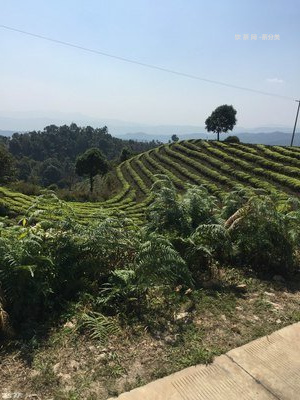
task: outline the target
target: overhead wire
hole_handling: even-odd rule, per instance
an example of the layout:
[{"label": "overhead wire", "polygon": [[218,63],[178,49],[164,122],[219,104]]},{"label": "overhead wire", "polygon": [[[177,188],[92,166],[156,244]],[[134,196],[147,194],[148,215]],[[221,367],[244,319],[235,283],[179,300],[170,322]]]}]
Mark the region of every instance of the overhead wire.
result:
[{"label": "overhead wire", "polygon": [[107,57],[121,61],[164,72],[179,76],[209,83],[226,87],[250,92],[263,95],[275,97],[287,100],[295,101],[295,99],[291,97],[268,92],[232,84],[216,80],[209,79],[205,78],[195,75],[175,70],[157,65],[134,60],[130,58],[125,57],[112,54],[102,51],[79,45],[61,40],[56,39],[45,36],[40,34],[34,33],[19,29],[9,26],[0,24],[0,28],[15,32],[54,43],[66,46],[88,52]]}]

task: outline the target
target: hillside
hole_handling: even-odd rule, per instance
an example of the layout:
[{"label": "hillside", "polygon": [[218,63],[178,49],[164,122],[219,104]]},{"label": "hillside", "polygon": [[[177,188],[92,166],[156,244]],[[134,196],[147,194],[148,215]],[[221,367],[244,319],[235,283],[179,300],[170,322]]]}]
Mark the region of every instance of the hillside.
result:
[{"label": "hillside", "polygon": [[[196,140],[190,140],[161,146],[147,151],[124,162],[115,169],[122,188],[119,193],[104,203],[72,203],[72,208],[78,218],[86,222],[102,215],[114,215],[125,211],[127,217],[131,217],[137,222],[141,222],[146,206],[150,204],[152,200],[150,189],[156,178],[156,174],[166,174],[180,192],[184,191],[189,184],[204,185],[209,192],[220,197],[227,192],[247,188],[262,190],[269,194],[279,194],[283,199],[291,195],[298,195],[300,188],[300,149],[296,147],[291,148],[276,146],[233,144],[227,144],[223,142]],[[10,214],[11,216],[22,215],[32,204],[32,197],[12,192],[1,187],[1,197],[2,215]],[[47,209],[47,201],[44,205],[35,206]]]},{"label": "hillside", "polygon": [[149,190],[155,179],[155,174],[166,174],[179,190],[183,190],[190,184],[204,185],[210,192],[220,195],[225,192],[244,187],[250,187],[264,190],[268,193],[297,194],[300,188],[300,149],[275,146],[232,144],[227,144],[223,142],[196,140],[191,140],[158,147],[135,157],[119,166],[119,172],[130,185],[132,191],[135,190],[138,200],[147,197]]},{"label": "hillside", "polygon": [[40,398],[75,399],[105,399],[190,366],[212,361],[213,357],[299,320],[300,289],[300,201],[296,198],[300,185],[300,149],[191,140],[158,147],[135,156],[119,165],[115,172],[120,182],[118,193],[103,203],[63,202],[52,191],[36,197],[13,192],[5,187],[0,188],[0,340],[5,339],[0,347],[0,358],[3,362],[0,371],[0,384],[10,396],[12,387],[25,394],[35,393]]},{"label": "hillside", "polygon": [[15,165],[16,169],[15,178],[27,183],[40,185],[44,187],[54,184],[61,188],[69,188],[81,180],[75,173],[75,163],[77,158],[88,149],[95,147],[101,150],[104,156],[113,163],[118,161],[124,147],[132,154],[137,154],[155,147],[160,143],[154,141],[150,142],[141,142],[116,138],[110,135],[106,126],[99,128],[94,128],[90,126],[80,127],[73,123],[69,126],[66,125],[58,126],[52,124],[46,127],[41,131],[34,131],[23,133],[15,133],[9,138],[0,135],[0,144],[3,143],[15,160]]}]

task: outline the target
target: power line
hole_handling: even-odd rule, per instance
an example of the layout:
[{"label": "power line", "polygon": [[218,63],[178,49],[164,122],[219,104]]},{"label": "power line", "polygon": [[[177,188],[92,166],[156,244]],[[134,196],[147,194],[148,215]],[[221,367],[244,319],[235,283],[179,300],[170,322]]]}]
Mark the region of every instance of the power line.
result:
[{"label": "power line", "polygon": [[204,78],[194,75],[151,64],[145,63],[124,57],[119,56],[75,44],[56,39],[22,30],[12,27],[0,24],[0,28],[20,33],[29,36],[62,45],[92,53],[100,55],[128,63],[135,64],[140,66],[157,70],[192,79],[214,84],[236,89],[242,90],[255,93],[279,98],[294,101],[295,99],[290,97],[262,91],[218,81]]},{"label": "power line", "polygon": [[300,106],[300,100],[296,100],[296,102],[298,102],[297,112],[296,115],[294,127],[292,135],[291,144],[292,147],[293,145],[293,143],[296,129],[299,112]]}]

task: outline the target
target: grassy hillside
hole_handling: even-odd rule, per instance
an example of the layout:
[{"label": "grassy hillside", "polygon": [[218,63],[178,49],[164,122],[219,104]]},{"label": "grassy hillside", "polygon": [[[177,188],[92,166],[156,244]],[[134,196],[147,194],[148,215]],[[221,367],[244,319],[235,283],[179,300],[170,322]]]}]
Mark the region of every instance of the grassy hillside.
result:
[{"label": "grassy hillside", "polygon": [[214,141],[208,142],[200,140],[196,142],[192,140],[161,146],[140,155],[121,165],[120,168],[123,174],[141,198],[147,195],[149,189],[155,178],[152,174],[159,173],[166,174],[180,190],[184,189],[188,183],[203,185],[212,193],[219,195],[230,190],[242,187],[251,187],[264,190],[268,193],[297,194],[300,188],[300,150],[296,148],[287,148],[276,146],[229,144]]},{"label": "grassy hillside", "polygon": [[[234,144],[227,144],[223,142],[196,140],[191,140],[161,146],[134,157],[124,162],[117,167],[116,174],[121,184],[119,193],[104,203],[72,203],[72,211],[78,219],[84,222],[106,215],[114,215],[123,212],[137,222],[141,222],[145,208],[152,202],[150,189],[156,178],[155,174],[166,174],[179,191],[184,191],[188,184],[204,185],[212,193],[221,198],[228,191],[237,190],[243,187],[249,187],[262,190],[268,194],[278,194],[283,198],[292,195],[298,195],[300,188],[300,148],[296,147],[291,148],[278,146]],[[38,199],[39,204],[34,204],[33,197],[13,192],[4,188],[0,188],[0,197],[1,215],[8,215],[17,217],[24,214],[29,207],[44,208],[44,217],[53,218],[53,211],[63,205],[51,202],[49,196],[45,199]]]},{"label": "grassy hillside", "polygon": [[25,397],[34,393],[39,397],[66,400],[93,399],[102,400],[192,365],[209,362],[217,355],[300,320],[300,202],[298,198],[300,150],[296,148],[232,145],[221,142],[185,141],[150,150],[120,164],[115,171],[121,189],[106,202],[63,202],[51,191],[35,198],[0,187],[0,239],[0,342],[0,358],[3,362],[0,371],[0,386],[9,397],[15,388]]}]

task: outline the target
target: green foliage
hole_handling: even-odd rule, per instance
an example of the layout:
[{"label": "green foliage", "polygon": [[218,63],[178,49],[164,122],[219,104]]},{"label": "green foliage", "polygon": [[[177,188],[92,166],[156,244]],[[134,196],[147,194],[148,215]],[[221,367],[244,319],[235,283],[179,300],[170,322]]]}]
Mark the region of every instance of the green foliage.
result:
[{"label": "green foliage", "polygon": [[190,238],[193,244],[192,251],[200,252],[198,250],[204,250],[206,254],[210,255],[209,260],[211,263],[215,261],[221,263],[228,261],[231,250],[231,245],[230,238],[228,232],[223,224],[202,224],[197,227],[196,231],[192,234]]},{"label": "green foliage", "polygon": [[198,269],[208,266],[214,262],[229,263],[251,267],[258,270],[271,271],[286,274],[293,270],[297,259],[299,230],[299,200],[283,200],[275,196],[272,198],[264,194],[248,189],[240,189],[225,196],[222,203],[217,202],[216,198],[208,193],[206,189],[193,187],[189,189],[183,196],[179,196],[168,179],[160,179],[153,186],[153,190],[157,191],[155,200],[150,208],[148,229],[166,234],[175,239],[176,246],[188,261],[189,266],[195,272],[195,261]]},{"label": "green foliage", "polygon": [[52,301],[52,286],[53,282],[56,278],[56,267],[50,250],[44,242],[44,237],[38,229],[23,227],[18,229],[15,227],[8,230],[0,237],[0,277],[1,285],[8,307],[7,311],[17,320],[35,319],[39,317],[42,309],[49,306]]},{"label": "green foliage", "polygon": [[227,225],[234,247],[234,257],[236,262],[241,265],[249,265],[258,270],[273,271],[282,274],[286,274],[293,270],[296,261],[295,257],[298,251],[300,215],[299,203],[297,200],[297,211],[289,211],[289,207],[286,203],[287,212],[283,212],[275,201],[266,196],[254,196],[249,199],[245,206],[240,209],[227,221]]},{"label": "green foliage", "polygon": [[236,136],[229,136],[223,140],[225,141],[223,142],[230,143],[240,143],[240,139]]},{"label": "green foliage", "polygon": [[23,181],[16,181],[9,184],[9,188],[16,192],[22,193],[22,194],[35,196],[41,194],[43,188],[35,184]]},{"label": "green foliage", "polygon": [[214,196],[210,195],[206,188],[202,186],[198,187],[190,185],[184,196],[179,196],[172,182],[167,177],[158,175],[158,179],[154,184],[152,188],[155,195],[155,200],[151,205],[149,209],[148,218],[149,222],[148,227],[159,232],[168,232],[174,235],[181,235],[186,236],[190,234],[197,228],[199,224],[208,223],[214,223],[218,220],[215,215],[215,211],[217,200]]},{"label": "green foliage", "polygon": [[[66,301],[78,298],[81,293],[89,293],[98,298],[97,304],[107,310],[113,305],[114,309],[126,310],[127,315],[132,308],[138,315],[145,300],[149,288],[161,285],[171,285],[180,282],[190,285],[191,278],[187,265],[166,237],[153,233],[147,234],[143,229],[132,226],[132,220],[117,218],[106,218],[87,227],[75,222],[72,210],[52,193],[46,193],[37,199],[36,203],[31,207],[28,217],[20,221],[20,225],[5,228],[0,238],[0,279],[5,299],[5,309],[16,325],[41,320],[52,313],[59,311]],[[36,218],[40,218],[46,213],[51,214],[51,220],[36,222]],[[65,219],[59,219],[63,214]]]},{"label": "green foliage", "polygon": [[[7,146],[10,152],[16,159],[17,178],[27,182],[41,184],[45,186],[55,182],[59,187],[67,187],[70,189],[78,180],[75,174],[75,161],[78,156],[90,148],[99,148],[106,158],[110,160],[118,159],[123,148],[127,149],[132,153],[136,154],[150,149],[157,146],[158,143],[154,141],[148,142],[140,142],[132,140],[124,140],[112,137],[108,132],[107,127],[97,128],[95,129],[90,126],[84,127],[80,127],[73,123],[69,126],[65,125],[61,126],[52,125],[45,127],[43,131],[13,134],[11,139],[7,139]],[[60,174],[51,167],[45,176],[45,169],[51,165],[58,169]]]},{"label": "green foliage", "polygon": [[250,198],[256,195],[264,195],[268,194],[264,191],[259,189],[254,189],[243,187],[236,190],[225,194],[222,198],[222,206],[221,217],[226,220],[229,218],[245,205]]},{"label": "green foliage", "polygon": [[189,227],[188,226],[186,211],[183,203],[179,202],[178,199],[177,193],[173,184],[169,178],[162,175],[157,175],[158,180],[153,184],[152,189],[155,196],[155,200],[150,206],[148,214],[148,225],[150,229],[154,229],[158,232],[163,232],[167,230],[175,233],[178,232],[188,232]]},{"label": "green foliage", "polygon": [[217,133],[218,137],[217,138],[219,142],[219,134],[222,132],[226,132],[233,129],[236,123],[236,111],[232,105],[223,105],[218,107],[212,112],[211,116],[208,117],[205,122],[206,128],[208,132],[213,131],[211,132]]},{"label": "green foliage", "polygon": [[[2,220],[0,235],[0,268],[1,296],[0,319],[4,320],[8,314],[16,327],[31,321],[37,324],[61,311],[66,303],[86,297],[91,299],[84,312],[93,319],[94,326],[101,325],[104,320],[92,313],[96,311],[105,317],[109,315],[123,319],[130,317],[141,319],[153,292],[157,290],[174,292],[174,285],[190,286],[201,283],[206,272],[228,265],[281,275],[292,273],[295,268],[299,268],[300,201],[286,194],[298,190],[300,184],[298,164],[297,150],[284,150],[270,147],[200,141],[187,141],[160,147],[125,161],[116,167],[115,176],[121,190],[106,202],[64,203],[50,190],[37,197],[14,192],[4,187],[0,187],[0,201],[1,213],[10,217]],[[44,166],[55,165],[54,161],[47,160]]]},{"label": "green foliage", "polygon": [[120,155],[120,159],[119,157],[120,162],[126,161],[127,160],[132,157],[132,152],[126,147],[124,147],[121,152]]},{"label": "green foliage", "polygon": [[95,148],[91,148],[83,154],[77,158],[75,166],[76,173],[81,176],[87,175],[90,179],[90,192],[93,193],[93,188],[94,178],[97,174],[104,175],[108,172],[109,168],[109,164],[108,163],[99,149]]},{"label": "green foliage", "polygon": [[14,179],[15,173],[15,164],[13,158],[4,146],[0,144],[0,183],[6,183]]},{"label": "green foliage", "polygon": [[199,187],[190,185],[187,191],[184,195],[182,200],[185,205],[189,219],[189,224],[191,227],[191,231],[195,230],[199,225],[204,224],[213,224],[218,222],[218,219],[216,215],[217,207],[217,198],[209,193],[205,187],[201,186]]},{"label": "green foliage", "polygon": [[43,131],[34,131],[26,133],[15,133],[9,141],[9,149],[12,154],[17,157],[26,157],[38,161],[44,161],[50,158],[55,158],[60,161],[67,159],[74,162],[78,155],[93,147],[99,148],[108,159],[118,158],[122,148],[126,147],[130,149],[135,153],[139,153],[150,149],[158,145],[155,141],[147,142],[140,142],[132,140],[124,140],[112,137],[108,132],[107,127],[98,128],[94,128],[90,126],[80,127],[73,123],[70,126],[66,125],[60,126],[52,125],[45,127]]},{"label": "green foliage", "polygon": [[187,266],[185,262],[178,253],[168,239],[153,232],[146,236],[139,247],[135,262],[135,268],[137,279],[140,284],[148,287],[154,285],[158,285],[174,283],[180,281],[187,285],[191,285],[192,279]]},{"label": "green foliage", "polygon": [[105,345],[110,337],[119,333],[120,331],[119,327],[115,321],[111,318],[107,317],[100,313],[95,312],[86,313],[82,314],[81,319],[81,325],[89,331],[91,338],[96,339],[100,344]]},{"label": "green foliage", "polygon": [[171,137],[171,140],[174,142],[178,142],[179,141],[179,137],[175,134],[174,133]]},{"label": "green foliage", "polygon": [[103,284],[100,290],[100,294],[97,299],[97,303],[110,313],[115,314],[122,314],[127,316],[138,309],[142,309],[143,302],[145,302],[145,297],[148,288],[142,287],[138,283],[136,272],[131,269],[122,270],[113,270],[108,278],[108,282]]},{"label": "green foliage", "polygon": [[84,271],[88,263],[88,274],[90,274],[90,279],[95,280],[101,278],[101,276],[109,274],[112,270],[124,269],[132,264],[134,260],[136,249],[139,243],[139,236],[135,234],[135,230],[126,228],[126,227],[130,221],[128,219],[114,218],[105,218],[103,221],[97,224],[93,224],[86,228],[84,237],[85,241],[82,248],[84,257],[84,262],[82,265],[82,270]]},{"label": "green foliage", "polygon": [[[217,186],[212,183],[214,182],[232,187],[234,184],[229,177],[210,167],[198,162],[199,161],[189,157],[190,153],[186,155],[184,151],[181,150],[180,144],[175,144],[170,148],[166,148],[165,151],[168,156],[174,158],[178,161],[175,162],[176,168],[190,180],[190,179],[195,183],[205,186],[208,189],[213,192],[217,192],[219,190]],[[176,149],[180,148],[180,151],[176,150]],[[191,170],[196,172],[197,173],[191,172]],[[187,168],[183,167],[185,164]]]},{"label": "green foliage", "polygon": [[61,180],[62,176],[59,163],[58,164],[57,160],[56,160],[51,159],[47,160],[43,163],[42,164],[40,172],[42,181],[43,186],[49,186],[49,185],[58,183]]}]

